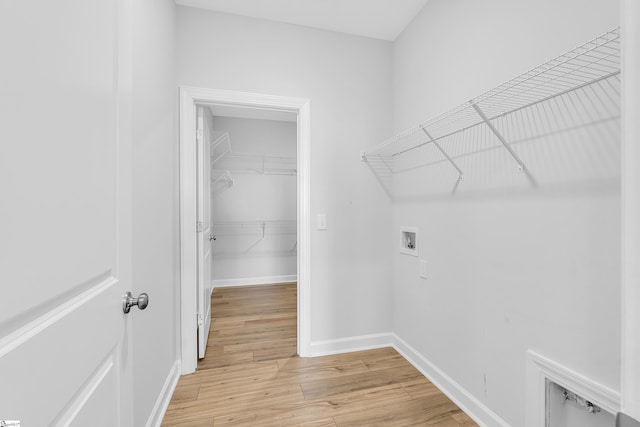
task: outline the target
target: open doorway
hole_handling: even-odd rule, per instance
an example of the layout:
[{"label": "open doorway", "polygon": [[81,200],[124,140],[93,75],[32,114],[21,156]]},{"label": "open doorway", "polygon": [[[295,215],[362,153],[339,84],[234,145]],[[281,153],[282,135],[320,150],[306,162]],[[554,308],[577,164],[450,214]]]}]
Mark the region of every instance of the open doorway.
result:
[{"label": "open doorway", "polygon": [[204,158],[197,165],[204,170],[198,174],[198,221],[204,223],[198,241],[198,370],[242,362],[291,357],[297,355],[297,180],[297,113],[203,104],[197,104],[197,125],[198,155]]},{"label": "open doorway", "polygon": [[[180,91],[180,168],[181,252],[181,350],[182,374],[194,372],[197,365],[198,298],[197,294],[198,270],[198,243],[210,237],[203,234],[203,225],[198,224],[198,206],[197,139],[198,105],[204,105],[228,118],[236,114],[237,118],[261,120],[265,118],[286,117],[295,120],[296,134],[295,178],[296,198],[296,244],[291,247],[295,253],[297,276],[297,353],[302,357],[308,356],[310,339],[310,306],[309,299],[310,279],[309,275],[310,261],[309,241],[310,229],[309,204],[309,148],[310,144],[309,101],[304,99],[187,87],[182,87]],[[221,175],[216,184],[224,184],[228,178]]]}]

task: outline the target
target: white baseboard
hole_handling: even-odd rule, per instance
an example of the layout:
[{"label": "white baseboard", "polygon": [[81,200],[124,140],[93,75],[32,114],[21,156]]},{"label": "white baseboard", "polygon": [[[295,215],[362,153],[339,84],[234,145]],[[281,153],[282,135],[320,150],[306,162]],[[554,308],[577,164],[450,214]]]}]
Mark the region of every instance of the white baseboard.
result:
[{"label": "white baseboard", "polygon": [[268,284],[275,284],[284,283],[297,282],[297,275],[281,275],[279,276],[256,277],[233,279],[222,279],[212,280],[212,284],[213,288],[257,285]]},{"label": "white baseboard", "polygon": [[482,427],[510,427],[508,423],[502,419],[455,381],[394,333],[382,333],[329,340],[311,342],[311,357],[315,357],[388,347],[392,347],[397,351],[410,363],[435,385],[461,409]]},{"label": "white baseboard", "polygon": [[495,426],[504,427],[510,427],[510,425],[487,407],[464,388],[403,340],[393,333],[393,347],[408,361],[456,404],[462,410],[477,423],[481,426],[491,427]]},{"label": "white baseboard", "polygon": [[310,345],[310,351],[311,357],[314,357],[360,351],[387,347],[391,347],[393,342],[393,333],[382,333],[380,334],[375,334],[351,337],[330,340],[318,341],[312,341]]},{"label": "white baseboard", "polygon": [[146,424],[146,427],[159,427],[161,424],[181,374],[180,360],[176,360],[171,368],[160,393],[153,408]]}]

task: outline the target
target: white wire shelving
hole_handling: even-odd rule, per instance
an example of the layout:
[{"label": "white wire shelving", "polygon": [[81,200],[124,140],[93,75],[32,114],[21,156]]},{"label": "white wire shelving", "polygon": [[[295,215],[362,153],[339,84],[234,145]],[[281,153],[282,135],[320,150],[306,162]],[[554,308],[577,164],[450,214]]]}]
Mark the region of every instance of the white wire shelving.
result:
[{"label": "white wire shelving", "polygon": [[230,171],[226,171],[212,171],[211,182],[211,196],[213,197],[223,192],[233,186],[234,182],[232,177]]},{"label": "white wire shelving", "polygon": [[231,153],[231,147],[230,140],[229,136],[227,132],[218,132],[214,131],[212,140],[210,144],[211,160],[211,167],[213,168],[216,163],[226,155]]},{"label": "white wire shelving", "polygon": [[212,224],[213,233],[216,239],[219,237],[227,237],[235,239],[250,239],[247,244],[243,248],[243,252],[249,252],[269,236],[293,236],[293,244],[288,247],[282,252],[287,253],[295,252],[297,245],[297,220],[254,220],[252,221],[219,221]]},{"label": "white wire shelving", "polygon": [[212,223],[214,232],[217,236],[234,235],[260,235],[264,238],[268,234],[297,234],[297,220],[262,220],[240,221],[219,221]]},{"label": "white wire shelving", "polygon": [[[502,149],[506,157],[511,159],[517,170],[532,178],[525,158],[518,152],[517,144],[546,136],[619,120],[620,116],[620,30],[616,28],[501,85],[444,113],[422,122],[362,153],[361,160],[367,162],[387,191],[393,196],[395,178],[400,174],[438,163],[448,163],[450,172],[456,176],[453,193],[466,177],[462,160],[475,153],[493,149]],[[616,136],[615,126],[598,130],[601,138]],[[432,154],[424,154],[428,148]]]},{"label": "white wire shelving", "polygon": [[210,143],[211,186],[211,196],[213,197],[221,193],[232,186],[233,186],[233,180],[229,170],[222,170],[216,167],[220,160],[231,153],[231,145],[229,136],[227,132],[222,132],[212,131],[212,139]]},{"label": "white wire shelving", "polygon": [[251,174],[274,175],[284,175],[295,176],[297,173],[297,159],[294,157],[278,156],[261,153],[235,153],[231,154],[227,154],[219,163],[214,170],[221,169],[229,171],[234,174]]}]

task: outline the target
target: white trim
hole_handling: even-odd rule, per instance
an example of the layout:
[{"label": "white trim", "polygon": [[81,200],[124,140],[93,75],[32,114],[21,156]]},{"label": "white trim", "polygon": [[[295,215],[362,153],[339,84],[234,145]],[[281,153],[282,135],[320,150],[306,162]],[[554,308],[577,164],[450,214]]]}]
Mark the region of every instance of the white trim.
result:
[{"label": "white trim", "polygon": [[389,347],[393,348],[428,379],[470,417],[481,426],[491,426],[510,427],[508,423],[501,418],[421,354],[394,333],[393,332],[349,337],[337,339],[311,342],[311,357],[316,357]]},{"label": "white trim", "polygon": [[387,347],[391,347],[393,343],[393,333],[382,333],[378,334],[373,334],[329,340],[317,341],[311,342],[311,356],[315,357],[339,354]]},{"label": "white trim", "polygon": [[487,407],[464,388],[436,366],[430,361],[407,343],[395,334],[393,334],[393,347],[408,361],[448,397],[462,410],[477,423],[481,426],[493,426],[510,427],[510,425]]},{"label": "white trim", "polygon": [[174,392],[180,377],[181,368],[179,360],[176,360],[172,366],[159,395],[146,423],[146,427],[159,427],[161,424]]},{"label": "white trim", "polygon": [[640,3],[636,0],[623,0],[621,5],[622,75],[622,257],[622,322],[621,377],[622,409],[625,414],[640,420],[640,262],[640,192],[640,147],[640,126],[637,119],[640,115],[640,82],[638,78],[640,71]]},{"label": "white trim", "polygon": [[231,287],[243,286],[264,285],[297,282],[297,275],[282,275],[280,276],[256,277],[232,279],[220,279],[212,280],[212,288]]},{"label": "white trim", "polygon": [[617,414],[620,409],[621,401],[620,393],[612,389],[594,381],[587,377],[530,350],[527,353],[527,392],[526,396],[527,404],[526,413],[527,427],[545,427],[546,419],[546,401],[547,379],[575,393],[598,406],[611,414]]},{"label": "white trim", "polygon": [[298,170],[297,179],[298,195],[297,216],[298,252],[297,256],[298,272],[298,302],[297,306],[298,316],[297,348],[299,357],[306,357],[310,356],[311,332],[311,240],[310,175],[311,140],[310,103],[308,99],[298,108],[298,150],[297,154]]},{"label": "white trim", "polygon": [[310,235],[311,231],[310,208],[310,101],[306,99],[183,86],[180,89],[180,182],[181,308],[181,365],[183,374],[194,372],[197,365],[197,353],[196,336],[197,324],[196,301],[196,203],[196,177],[195,138],[195,103],[201,103],[295,112],[298,117],[298,154],[297,158],[298,200],[298,335],[298,354],[303,357],[309,355],[311,326],[310,311]]},{"label": "white trim", "polygon": [[56,420],[52,424],[56,426],[67,426],[72,425],[78,415],[85,407],[89,399],[93,398],[96,391],[103,383],[108,374],[112,372],[114,367],[114,361],[113,354],[110,354],[105,362],[104,361],[92,375],[90,379],[81,389],[72,402]]},{"label": "white trim", "polygon": [[194,143],[195,139],[195,98],[188,91],[180,90],[180,112],[179,117],[180,155],[180,244],[181,262],[180,266],[181,288],[181,335],[182,339],[181,352],[182,370],[183,374],[195,371],[197,364],[197,346],[191,345],[196,342],[197,318],[197,298],[195,286],[197,280],[196,225],[197,218],[196,205],[196,148]]},{"label": "white trim", "polygon": [[50,310],[45,312],[33,320],[4,337],[0,339],[0,357],[3,357],[62,319],[72,314],[75,314],[77,309],[87,304],[95,299],[102,293],[112,288],[120,285],[118,279],[112,276],[105,277],[103,276],[94,280],[100,280],[95,284],[90,285],[91,287],[72,297]]}]

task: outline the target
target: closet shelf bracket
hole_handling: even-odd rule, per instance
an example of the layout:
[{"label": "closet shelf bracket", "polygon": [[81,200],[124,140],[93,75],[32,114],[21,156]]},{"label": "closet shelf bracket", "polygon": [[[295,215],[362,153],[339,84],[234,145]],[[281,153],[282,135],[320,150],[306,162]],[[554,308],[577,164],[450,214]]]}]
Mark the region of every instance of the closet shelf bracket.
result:
[{"label": "closet shelf bracket", "polygon": [[449,162],[457,171],[459,174],[458,181],[464,181],[464,175],[462,171],[455,162],[444,150],[424,127],[424,126],[420,125],[419,127],[426,136]]},{"label": "closet shelf bracket", "polygon": [[470,103],[474,109],[496,137],[516,162],[518,167],[518,172],[525,172],[525,166],[522,161],[509,145],[505,139],[495,126],[491,122],[488,118],[475,102],[472,100]]}]

